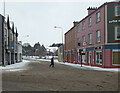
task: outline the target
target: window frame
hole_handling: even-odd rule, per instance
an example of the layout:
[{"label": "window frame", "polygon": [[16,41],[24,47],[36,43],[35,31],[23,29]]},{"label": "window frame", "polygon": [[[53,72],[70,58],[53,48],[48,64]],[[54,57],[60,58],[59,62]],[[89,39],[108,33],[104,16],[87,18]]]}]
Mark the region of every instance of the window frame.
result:
[{"label": "window frame", "polygon": [[[101,18],[101,12],[99,10],[96,14],[96,21],[97,23],[100,22]],[[99,17],[98,15],[99,13]]]},{"label": "window frame", "polygon": [[[99,65],[102,65],[102,62],[103,60],[102,60],[103,58],[101,59],[101,56],[100,53],[102,54],[102,51],[96,51],[96,53],[95,53],[95,63]],[[98,55],[99,59],[97,60],[97,53],[99,53],[99,56]],[[99,60],[99,62],[98,61]],[[102,57],[103,57],[103,56]],[[98,63],[97,62],[98,62]]]},{"label": "window frame", "polygon": [[77,46],[80,47],[78,44],[79,42],[80,44],[80,38],[77,38],[77,42]]},{"label": "window frame", "polygon": [[118,9],[116,7],[120,7],[120,5],[116,5],[115,8],[114,9],[115,13],[115,17],[119,17],[120,15],[120,11],[119,13],[120,10],[116,10]]},{"label": "window frame", "polygon": [[[117,34],[119,30],[116,30],[117,29],[119,28],[120,30],[120,26],[115,26],[114,30],[115,29],[115,40],[120,40],[120,39],[117,38]],[[120,33],[120,32],[119,31],[119,33]]]},{"label": "window frame", "polygon": [[[89,17],[88,22],[88,23],[89,28],[92,24],[92,17]],[[91,22],[90,20],[91,18]]]},{"label": "window frame", "polygon": [[[85,35],[83,35],[82,38],[82,46],[86,46],[83,44],[85,41]],[[83,41],[83,39],[84,39],[84,40]]]},{"label": "window frame", "polygon": [[[96,32],[96,42],[99,43],[101,42],[101,32],[102,31],[98,30]],[[98,31],[100,33],[98,37]],[[99,42],[98,40],[99,38]]]},{"label": "window frame", "polygon": [[[92,33],[89,33],[88,36],[88,44],[92,44]],[[90,36],[91,34],[91,38],[90,40]]]},{"label": "window frame", "polygon": [[77,27],[77,31],[79,34],[80,30],[80,25],[78,23]]},{"label": "window frame", "polygon": [[83,21],[82,24],[82,30],[84,30],[86,25],[85,21]]}]

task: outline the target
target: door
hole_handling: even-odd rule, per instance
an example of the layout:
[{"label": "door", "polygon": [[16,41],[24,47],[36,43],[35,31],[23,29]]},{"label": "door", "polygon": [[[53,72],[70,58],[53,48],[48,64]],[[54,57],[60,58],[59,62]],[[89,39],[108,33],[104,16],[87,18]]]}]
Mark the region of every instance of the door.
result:
[{"label": "door", "polygon": [[101,66],[102,62],[102,51],[96,51],[96,64],[100,64]]},{"label": "door", "polygon": [[89,57],[88,61],[89,59],[88,63],[91,64],[91,59],[92,53],[93,52],[89,51]]}]

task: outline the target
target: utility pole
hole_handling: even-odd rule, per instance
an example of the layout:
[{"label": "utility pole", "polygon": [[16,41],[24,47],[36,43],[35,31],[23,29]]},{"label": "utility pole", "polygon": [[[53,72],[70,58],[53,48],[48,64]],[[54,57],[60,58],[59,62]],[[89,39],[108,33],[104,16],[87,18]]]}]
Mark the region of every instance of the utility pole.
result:
[{"label": "utility pole", "polygon": [[4,1],[4,18],[5,16],[5,0]]}]

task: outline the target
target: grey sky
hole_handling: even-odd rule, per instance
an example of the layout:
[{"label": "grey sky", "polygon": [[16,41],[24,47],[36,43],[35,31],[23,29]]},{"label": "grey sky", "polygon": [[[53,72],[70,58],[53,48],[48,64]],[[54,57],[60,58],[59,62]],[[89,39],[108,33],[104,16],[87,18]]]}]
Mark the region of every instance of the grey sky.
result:
[{"label": "grey sky", "polygon": [[[7,2],[6,5],[6,14],[9,14],[10,18],[10,21],[14,21],[16,26],[17,26],[19,35],[19,40],[21,40],[24,42],[28,42],[32,45],[33,45],[37,42],[40,42],[40,44],[45,44],[43,45],[48,46],[52,44],[53,43],[58,43],[62,42],[61,29],[55,29],[54,27],[55,25],[63,28],[64,33],[68,31],[73,25],[72,21],[79,21],[85,17],[86,15],[87,17],[87,8],[90,6],[94,7],[98,7],[104,3],[106,1],[113,1],[111,0],[103,0],[100,2],[62,2]],[[3,14],[3,4],[4,3],[0,2],[0,14]],[[29,37],[24,37],[25,35],[29,35]]]}]

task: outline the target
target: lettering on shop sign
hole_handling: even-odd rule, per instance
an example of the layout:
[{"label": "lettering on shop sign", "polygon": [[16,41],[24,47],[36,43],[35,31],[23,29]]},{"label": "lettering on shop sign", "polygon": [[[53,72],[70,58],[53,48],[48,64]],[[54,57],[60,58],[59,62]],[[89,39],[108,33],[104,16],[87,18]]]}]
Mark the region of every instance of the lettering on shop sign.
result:
[{"label": "lettering on shop sign", "polygon": [[109,21],[109,23],[115,23],[120,22],[120,20],[113,20]]}]

